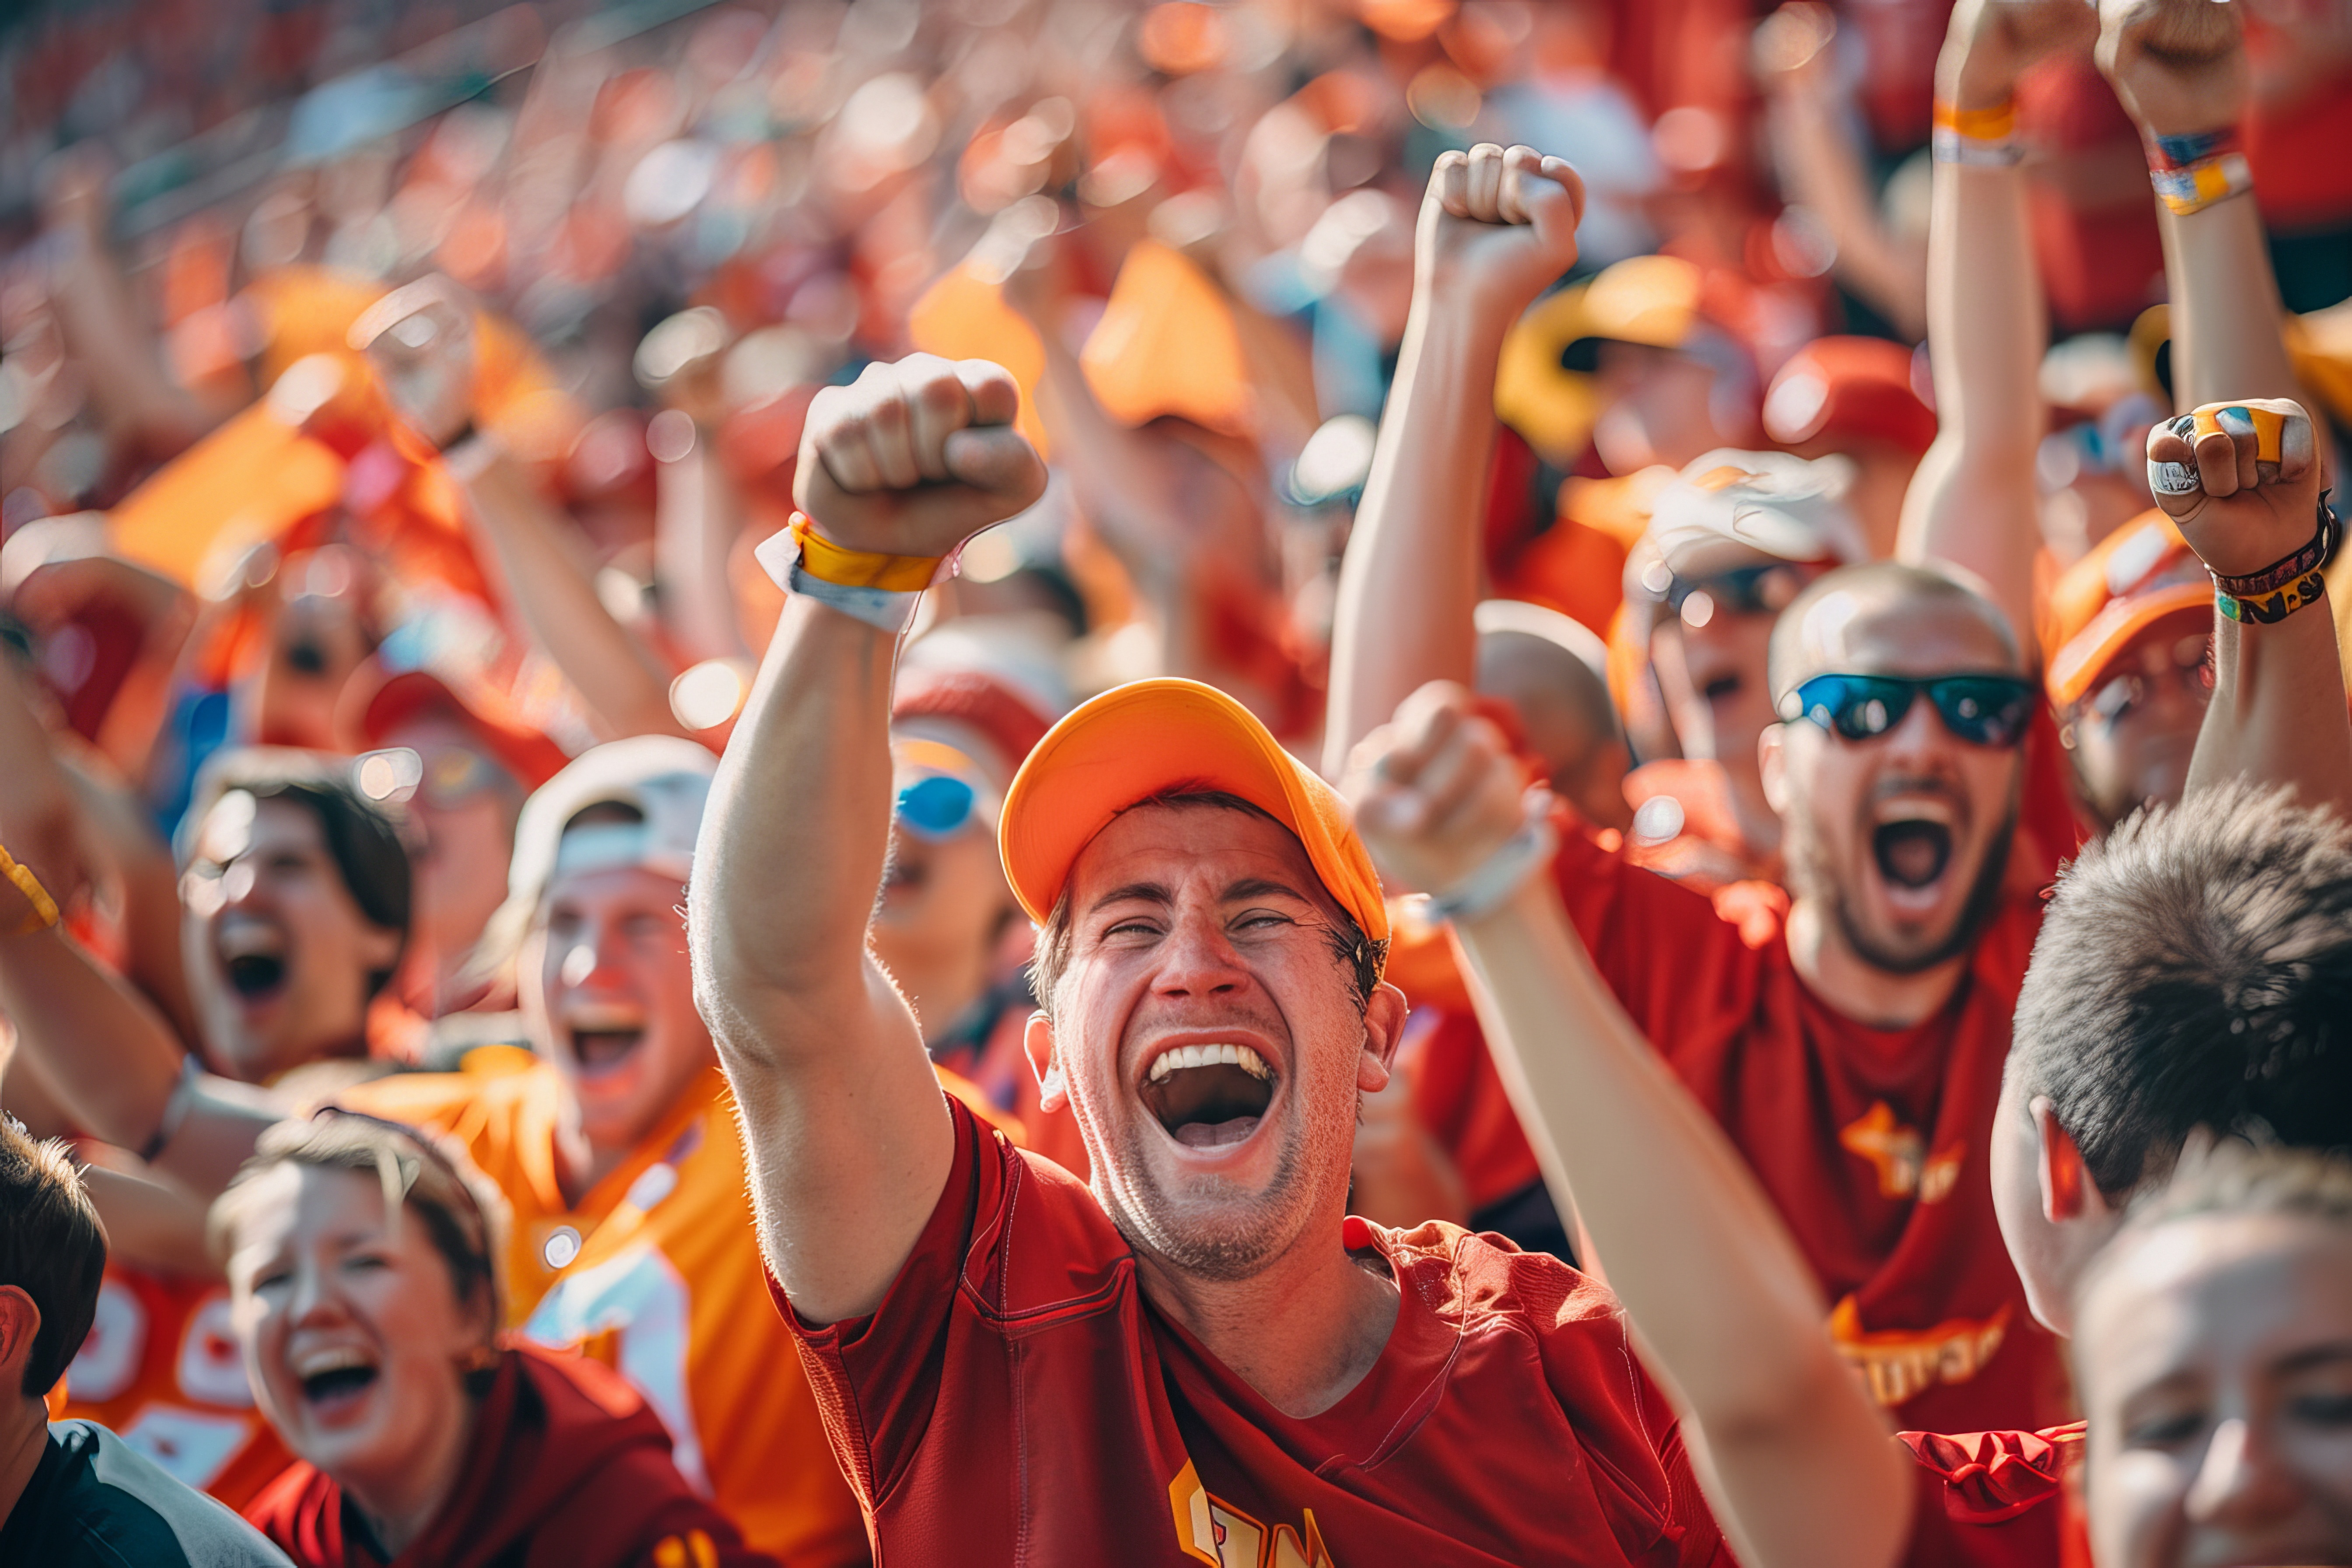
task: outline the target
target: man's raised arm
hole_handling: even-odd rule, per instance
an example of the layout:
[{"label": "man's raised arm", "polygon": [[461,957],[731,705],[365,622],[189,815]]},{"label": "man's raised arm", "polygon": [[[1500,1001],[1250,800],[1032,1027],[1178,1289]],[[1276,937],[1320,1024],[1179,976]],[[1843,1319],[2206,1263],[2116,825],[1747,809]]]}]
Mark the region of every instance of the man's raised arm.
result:
[{"label": "man's raised arm", "polygon": [[979,530],[1020,511],[1043,493],[1045,468],[1012,425],[1019,394],[999,366],[919,356],[868,367],[853,386],[823,390],[811,405],[795,480],[796,500],[808,519],[793,594],[719,767],[698,842],[688,916],[698,1004],[714,1036],[741,1111],[761,1240],[772,1268],[804,1319],[830,1322],[873,1310],[911,1250],[948,1178],[951,1125],[911,1011],[866,945],[866,932],[884,869],[892,805],[887,714],[897,640],[932,563]]},{"label": "man's raised arm", "polygon": [[[2240,7],[2196,0],[2103,0],[2099,62],[2140,129],[2156,164],[2173,332],[2177,420],[2149,432],[2150,489],[2219,577],[2253,578],[2315,542],[2317,496],[2330,485],[2326,441],[2294,400],[2301,395],[2282,334],[2284,310],[2235,132],[2250,91]],[[2192,790],[2235,779],[2294,786],[2302,799],[2352,816],[2352,731],[2330,605],[2309,572],[2266,591],[2223,595],[2248,608],[2242,616],[2216,616],[2215,687],[2187,783]],[[2186,489],[2165,492],[2166,474]]]},{"label": "man's raised arm", "polygon": [[1937,67],[1938,117],[1928,260],[1927,317],[1940,429],[1906,493],[1897,554],[1906,562],[1944,562],[1973,572],[2009,616],[2021,647],[2033,647],[2032,567],[2041,539],[2035,460],[2044,425],[2038,377],[2047,336],[2042,294],[2032,251],[2014,127],[2014,88],[2023,68],[2051,52],[2089,44],[2096,25],[2080,0],[1963,0],[1953,12]]},{"label": "man's raised arm", "polygon": [[[1478,1018],[1515,1109],[1562,1211],[1579,1215],[1656,1372],[1699,1437],[1692,1446],[1716,1512],[1750,1568],[1887,1568],[1904,1542],[1914,1479],[1883,1417],[1830,1341],[1811,1270],[1738,1152],[1656,1055],[1595,972],[1550,879],[1538,868],[1506,897],[1480,897],[1454,924],[1471,973]],[[1521,772],[1495,727],[1471,714],[1462,688],[1433,683],[1359,747],[1346,787],[1362,837],[1387,879],[1443,895],[1480,878],[1524,825]]]},{"label": "man's raised arm", "polygon": [[1425,681],[1440,678],[1470,684],[1475,658],[1473,611],[1480,593],[1479,519],[1496,425],[1492,391],[1504,337],[1534,296],[1573,267],[1584,190],[1568,163],[1526,147],[1484,144],[1437,158],[1418,220],[1412,303],[1364,496],[1342,566],[1333,647],[1325,772],[1339,777],[1354,744]]}]

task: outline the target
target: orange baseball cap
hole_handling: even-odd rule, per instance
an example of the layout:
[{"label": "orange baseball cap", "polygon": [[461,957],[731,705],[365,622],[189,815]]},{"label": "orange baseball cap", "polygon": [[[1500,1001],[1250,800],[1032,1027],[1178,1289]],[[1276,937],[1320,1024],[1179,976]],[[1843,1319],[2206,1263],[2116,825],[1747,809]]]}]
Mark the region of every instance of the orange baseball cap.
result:
[{"label": "orange baseball cap", "polygon": [[1036,744],[1010,787],[1001,818],[1001,849],[1007,879],[1026,913],[1041,925],[1046,921],[1085,847],[1124,809],[1161,792],[1182,786],[1229,793],[1267,812],[1299,839],[1326,889],[1374,942],[1389,938],[1390,921],[1379,876],[1353,827],[1349,809],[1332,788],[1282,748],[1264,725],[1240,702],[1212,686],[1165,677],[1121,685],[1091,700],[1066,715]]},{"label": "orange baseball cap", "polygon": [[2059,576],[2048,594],[2044,614],[2045,683],[2053,704],[2063,709],[2082,700],[2122,651],[2149,627],[2167,617],[2199,616],[2209,625],[2214,595],[2210,580],[2171,521],[2161,510],[2150,510],[2121,527]]}]

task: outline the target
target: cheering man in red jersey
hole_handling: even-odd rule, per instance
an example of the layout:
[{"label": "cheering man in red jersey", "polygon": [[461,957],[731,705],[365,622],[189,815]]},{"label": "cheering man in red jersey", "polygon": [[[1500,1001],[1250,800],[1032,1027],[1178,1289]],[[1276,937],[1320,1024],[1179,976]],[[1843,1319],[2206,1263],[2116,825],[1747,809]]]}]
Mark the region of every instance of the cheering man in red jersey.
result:
[{"label": "cheering man in red jersey", "polygon": [[[1389,927],[1377,878],[1338,797],[1222,692],[1178,679],[1120,687],[1076,710],[1038,745],[1008,795],[1001,823],[1009,882],[1042,931],[1028,1047],[1050,1106],[1072,1105],[1093,1165],[1090,1188],[993,1136],[938,1090],[914,1017],[865,942],[890,816],[889,696],[897,637],[939,564],[972,532],[1028,505],[1044,485],[1037,457],[1010,427],[1018,395],[996,366],[920,358],[878,366],[813,404],[796,481],[805,516],[772,568],[794,592],[721,768],[698,853],[688,921],[698,992],[741,1106],[760,1225],[782,1309],[797,1328],[882,1561],[1253,1564],[1715,1563],[1727,1555],[1668,1405],[1639,1368],[1614,1298],[1553,1258],[1515,1253],[1443,1224],[1391,1232],[1345,1216],[1357,1099],[1386,1083],[1405,1003],[1381,977]],[[1857,1468],[1845,1462],[1776,1472],[1810,1506],[1774,1562],[1883,1563],[1900,1519],[1874,1556],[1842,1551]],[[1779,1441],[1740,1432],[1729,1454],[1838,1452],[1820,1428],[1876,1418],[1837,1373],[1762,1402]],[[1482,193],[1568,238],[1580,189],[1556,159]],[[1465,185],[1467,163],[1449,154],[1437,178]]]}]

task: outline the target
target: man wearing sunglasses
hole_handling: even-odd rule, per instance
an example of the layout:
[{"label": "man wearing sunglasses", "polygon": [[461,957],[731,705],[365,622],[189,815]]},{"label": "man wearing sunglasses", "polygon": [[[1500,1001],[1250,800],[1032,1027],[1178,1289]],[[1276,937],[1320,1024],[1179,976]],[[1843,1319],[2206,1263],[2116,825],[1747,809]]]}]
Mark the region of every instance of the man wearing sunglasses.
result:
[{"label": "man wearing sunglasses", "polygon": [[[1794,1234],[1826,1301],[1839,1346],[1901,1426],[1955,1432],[2063,1420],[2055,1345],[2033,1326],[1995,1221],[1982,1169],[2016,988],[2032,945],[2034,892],[2073,832],[2055,760],[2022,744],[2037,703],[2018,644],[2031,559],[2012,570],[2014,538],[1989,538],[1981,518],[1942,516],[1922,552],[1989,584],[1996,603],[1946,566],[1848,565],[1781,574],[1773,563],[1839,563],[1861,552],[1795,539],[1794,522],[1827,514],[1828,490],[1763,478],[1768,463],[1725,461],[1681,479],[1653,523],[1674,547],[1644,589],[1673,632],[1653,642],[1660,664],[1702,643],[1729,602],[1748,637],[1739,687],[1706,686],[1732,673],[1729,659],[1684,678],[1728,773],[1736,699],[1764,816],[1780,826],[1788,901],[1727,918],[1693,890],[1644,873],[1591,833],[1565,824],[1552,867],[1564,902],[1604,980],[1685,1086],[1724,1128]],[[1341,579],[1326,769],[1342,773],[1352,747],[1430,679],[1468,685],[1480,474],[1492,414],[1452,388],[1486,384],[1493,348],[1521,303],[1507,294],[1440,286],[1425,272],[1415,304],[1423,353],[1400,369]],[[1462,223],[1438,247],[1534,245],[1524,226]],[[2005,882],[2021,813],[2035,825],[2019,883]]]}]

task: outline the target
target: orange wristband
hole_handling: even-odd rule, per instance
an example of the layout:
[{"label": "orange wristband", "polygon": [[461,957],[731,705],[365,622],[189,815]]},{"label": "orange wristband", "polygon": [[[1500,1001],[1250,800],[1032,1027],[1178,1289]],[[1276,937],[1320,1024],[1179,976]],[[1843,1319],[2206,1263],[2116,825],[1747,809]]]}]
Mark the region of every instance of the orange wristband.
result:
[{"label": "orange wristband", "polygon": [[25,934],[56,926],[61,918],[58,906],[31,869],[11,857],[4,846],[0,846],[0,874],[12,882],[33,906],[32,912],[16,934]]},{"label": "orange wristband", "polygon": [[840,585],[903,593],[919,593],[932,585],[943,557],[915,557],[848,550],[825,538],[803,512],[793,512],[789,530],[801,550],[801,570],[817,580]]}]

